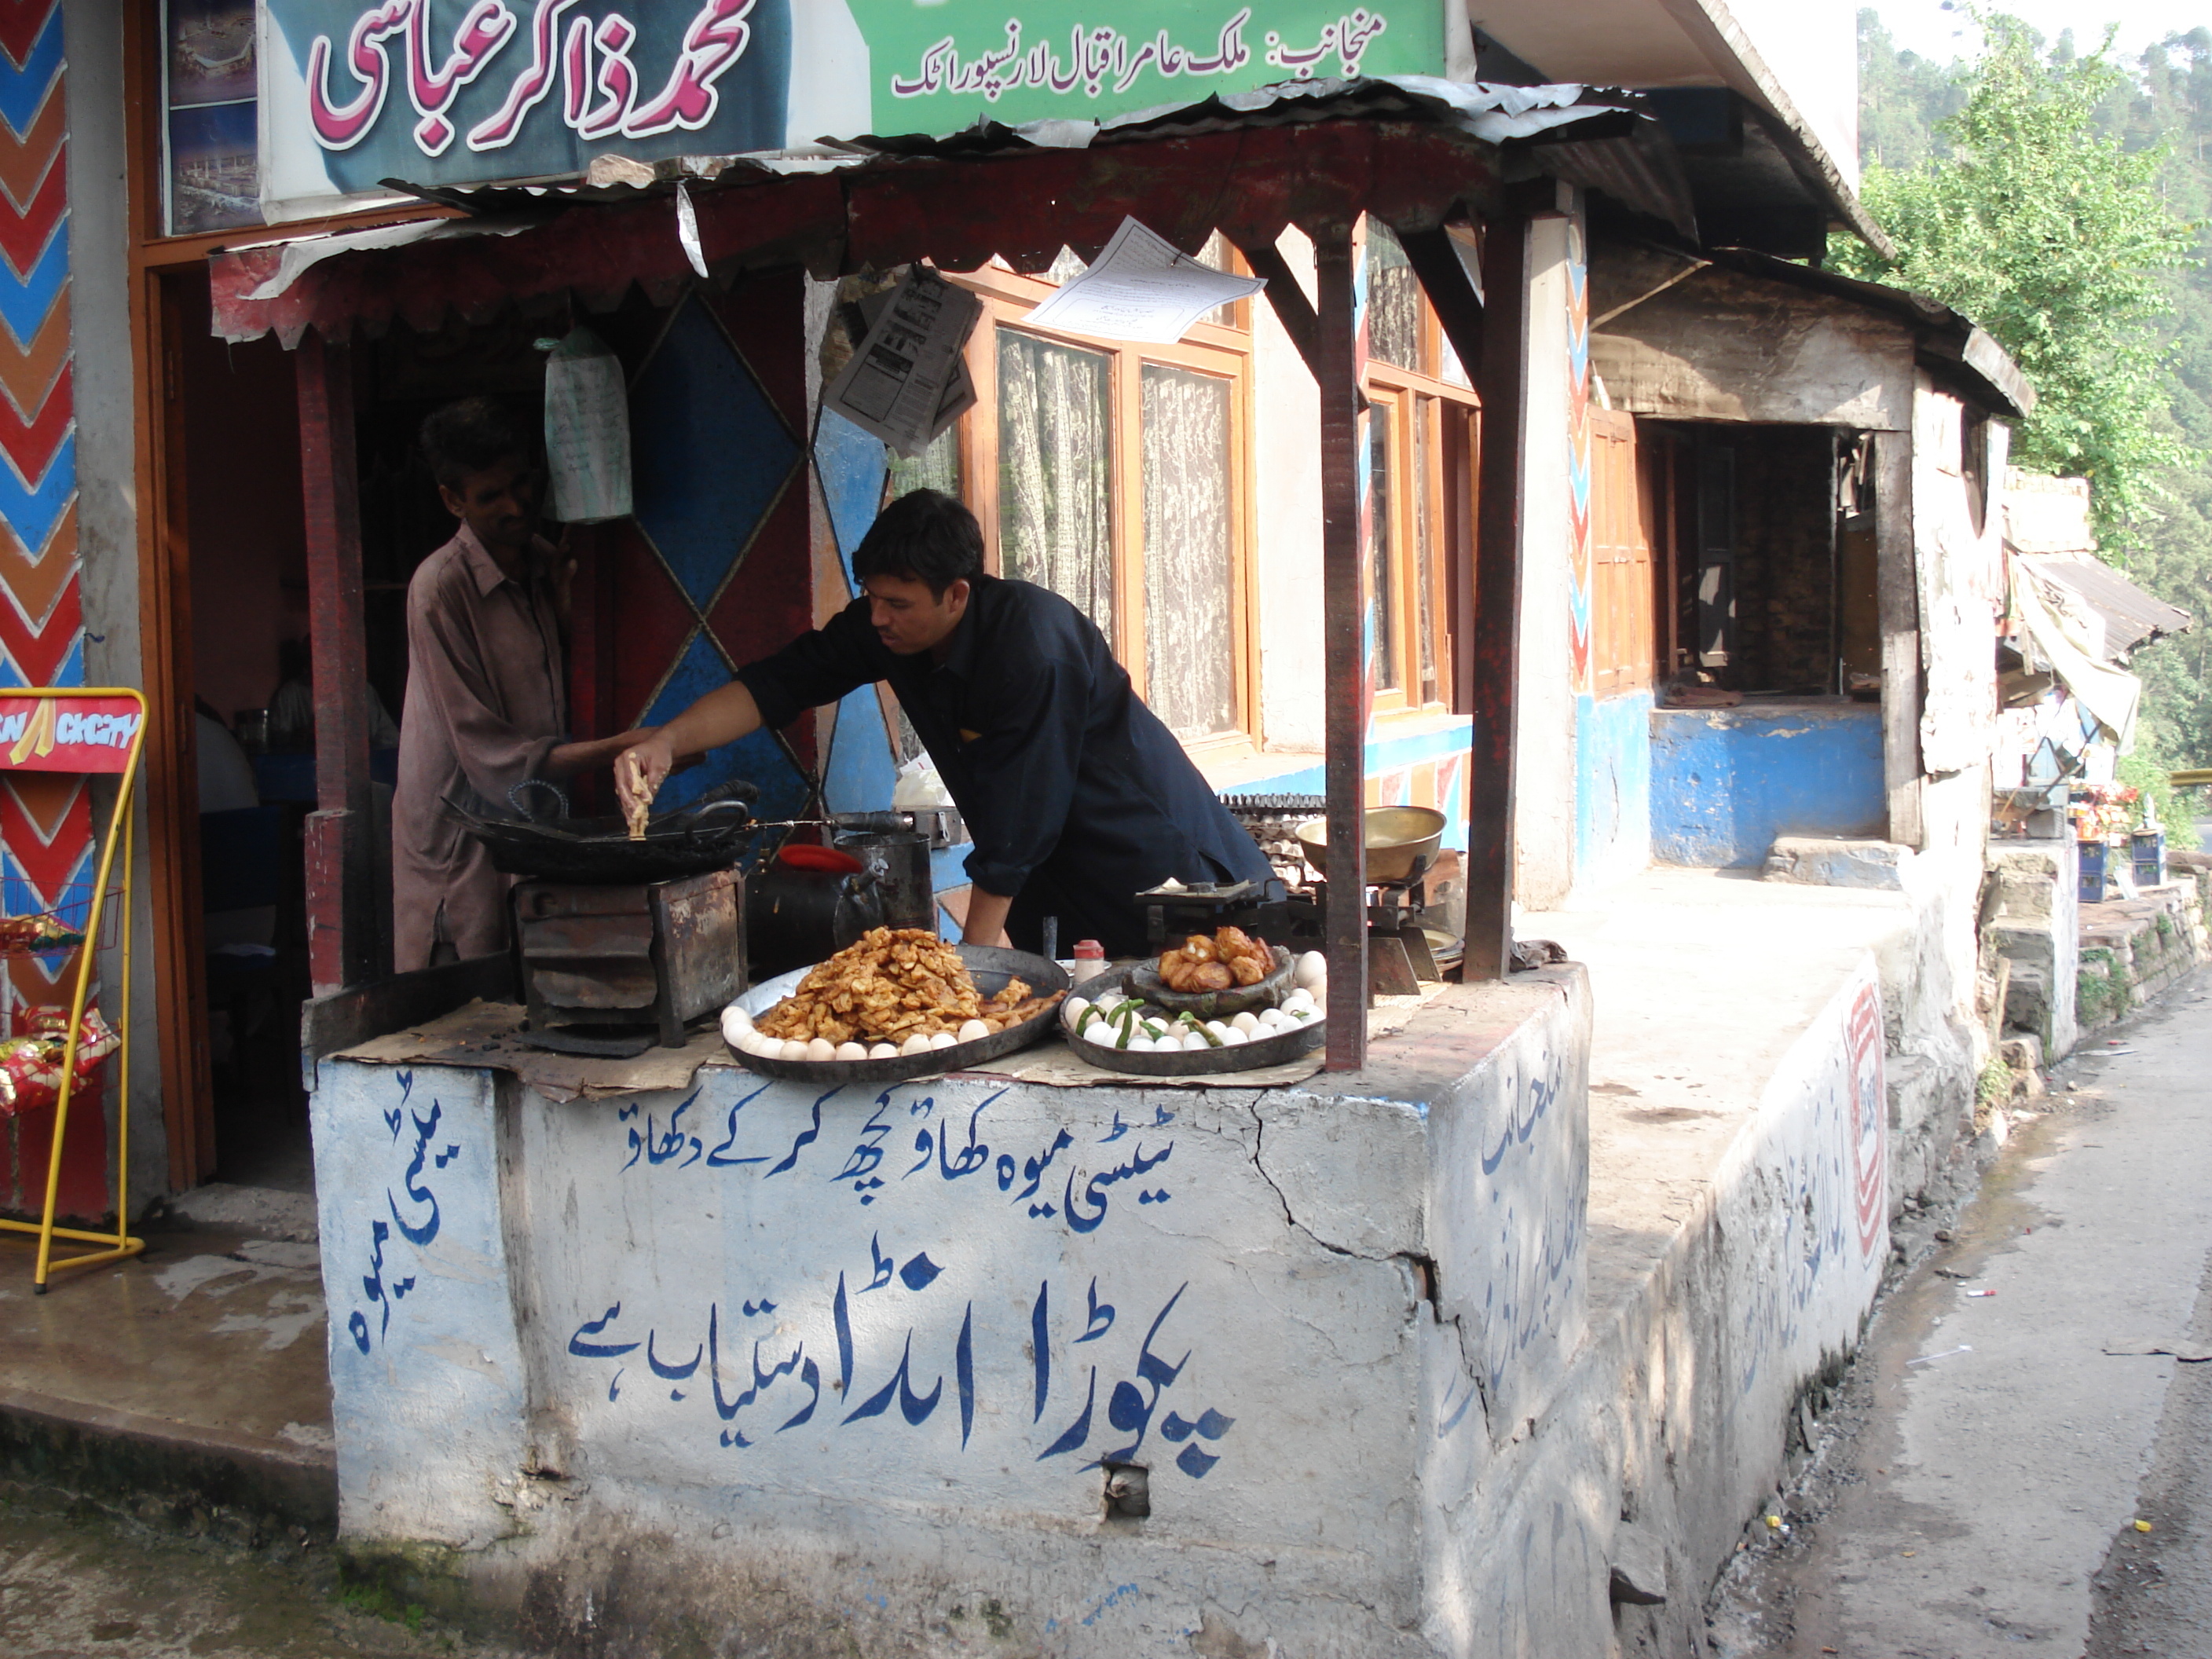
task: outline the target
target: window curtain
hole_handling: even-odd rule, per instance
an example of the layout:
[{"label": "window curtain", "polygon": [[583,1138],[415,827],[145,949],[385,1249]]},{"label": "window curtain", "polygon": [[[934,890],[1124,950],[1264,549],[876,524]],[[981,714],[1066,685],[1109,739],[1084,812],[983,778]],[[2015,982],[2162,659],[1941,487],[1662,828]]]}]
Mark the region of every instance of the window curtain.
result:
[{"label": "window curtain", "polygon": [[1232,729],[1237,722],[1233,612],[1231,383],[1210,375],[1149,363],[1142,370],[1142,432],[1147,702],[1176,736],[1194,739]]},{"label": "window curtain", "polygon": [[1110,360],[1104,355],[1045,341],[1004,328],[999,331],[1000,546],[1002,574],[1050,588],[1083,610],[1111,640],[1114,636],[1114,592],[1110,523]]}]

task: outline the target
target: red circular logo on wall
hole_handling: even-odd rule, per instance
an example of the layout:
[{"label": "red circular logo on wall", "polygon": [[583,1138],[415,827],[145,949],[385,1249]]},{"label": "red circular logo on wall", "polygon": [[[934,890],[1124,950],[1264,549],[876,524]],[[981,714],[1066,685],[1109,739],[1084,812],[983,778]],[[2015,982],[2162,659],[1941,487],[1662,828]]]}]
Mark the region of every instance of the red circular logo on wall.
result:
[{"label": "red circular logo on wall", "polygon": [[1870,981],[1861,985],[1845,1018],[1846,1079],[1850,1104],[1851,1157],[1859,1241],[1863,1257],[1871,1257],[1879,1249],[1886,1224],[1887,1109],[1883,1066],[1884,1044],[1878,984]]}]

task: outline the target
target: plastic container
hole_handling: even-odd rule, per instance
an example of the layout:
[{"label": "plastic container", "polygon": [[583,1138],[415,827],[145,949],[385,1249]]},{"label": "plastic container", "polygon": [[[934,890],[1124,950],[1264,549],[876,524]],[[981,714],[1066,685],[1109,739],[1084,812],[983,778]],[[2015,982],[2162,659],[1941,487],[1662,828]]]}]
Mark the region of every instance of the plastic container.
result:
[{"label": "plastic container", "polygon": [[2135,881],[2139,888],[2160,884],[2166,880],[2164,831],[2154,830],[2133,832],[2130,838]]},{"label": "plastic container", "polygon": [[2100,840],[2085,840],[2078,843],[2078,883],[2079,902],[2085,904],[2100,903],[2103,899],[2106,877],[2107,844]]},{"label": "plastic container", "polygon": [[1103,945],[1097,939],[1085,939],[1077,942],[1073,947],[1072,976],[1073,982],[1079,985],[1104,971],[1106,964]]}]

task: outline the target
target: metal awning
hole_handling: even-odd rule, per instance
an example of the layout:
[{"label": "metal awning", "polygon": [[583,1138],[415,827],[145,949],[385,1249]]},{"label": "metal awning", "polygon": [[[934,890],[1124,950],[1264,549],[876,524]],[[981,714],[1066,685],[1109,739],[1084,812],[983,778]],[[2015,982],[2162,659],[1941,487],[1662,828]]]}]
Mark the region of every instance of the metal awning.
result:
[{"label": "metal awning", "polygon": [[2101,624],[2103,656],[2116,663],[2125,663],[2130,653],[2143,645],[2194,627],[2192,615],[2142,590],[2115,568],[2092,557],[2014,553],[2014,564],[2045,587],[2047,598]]},{"label": "metal awning", "polygon": [[1130,213],[1190,252],[1218,228],[1241,246],[1271,246],[1284,229],[1372,214],[1403,234],[1483,212],[1498,200],[1510,169],[1594,181],[1635,195],[1637,210],[1686,225],[1687,199],[1663,136],[1632,94],[1580,87],[1497,87],[1398,77],[1301,82],[1135,113],[1103,123],[1051,121],[1018,129],[988,122],[945,137],[888,138],[746,156],[680,158],[649,169],[612,160],[579,177],[418,194],[471,216],[234,246],[211,258],[215,333],[237,342],[274,332],[290,347],[310,328],[329,339],[381,331],[394,319],[429,331],[452,313],[478,321],[506,305],[573,295],[591,310],[612,308],[635,284],[657,302],[672,300],[695,273],[676,232],[680,200],[696,215],[701,257],[718,282],[760,267],[802,262],[818,277],[929,260],[948,270],[975,269],[1000,256],[1018,270],[1042,270],[1066,245],[1091,258]]}]

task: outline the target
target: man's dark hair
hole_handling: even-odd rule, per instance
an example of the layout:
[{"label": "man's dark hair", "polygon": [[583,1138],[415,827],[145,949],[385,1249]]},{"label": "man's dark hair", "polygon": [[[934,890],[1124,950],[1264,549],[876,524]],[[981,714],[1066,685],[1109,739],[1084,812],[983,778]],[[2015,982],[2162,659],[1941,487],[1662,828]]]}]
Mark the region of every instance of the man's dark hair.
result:
[{"label": "man's dark hair", "polygon": [[471,475],[489,470],[511,459],[528,459],[533,451],[526,432],[508,410],[490,398],[478,396],[459,400],[439,409],[424,421],[419,437],[422,451],[440,486],[459,490]]},{"label": "man's dark hair", "polygon": [[923,581],[939,599],[954,581],[977,578],[983,571],[983,539],[975,514],[954,497],[933,489],[918,489],[894,500],[883,508],[854,553],[853,569],[856,581],[879,575]]}]

